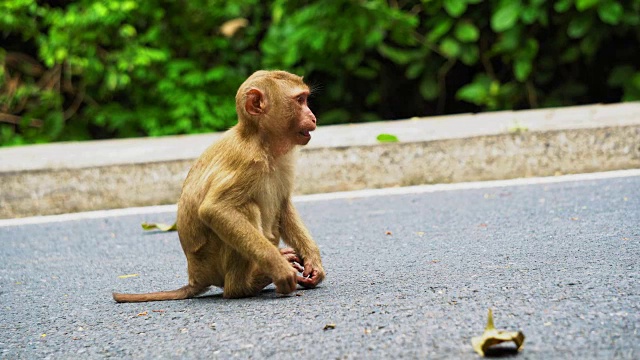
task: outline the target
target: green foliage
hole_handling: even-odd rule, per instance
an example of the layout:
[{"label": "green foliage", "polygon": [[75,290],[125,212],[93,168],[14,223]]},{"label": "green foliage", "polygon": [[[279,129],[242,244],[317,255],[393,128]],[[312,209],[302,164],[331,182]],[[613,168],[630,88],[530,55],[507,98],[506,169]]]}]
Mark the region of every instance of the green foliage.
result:
[{"label": "green foliage", "polygon": [[321,124],[344,123],[472,111],[530,108],[588,103],[640,100],[640,0],[433,0],[394,2],[379,0],[351,1],[283,0],[234,2],[218,0],[171,1],[87,0],[64,2],[13,0],[0,3],[0,146],[55,141],[193,133],[223,130],[236,123],[234,95],[239,84],[252,72],[261,68],[280,68],[302,74],[316,89],[311,104]]}]

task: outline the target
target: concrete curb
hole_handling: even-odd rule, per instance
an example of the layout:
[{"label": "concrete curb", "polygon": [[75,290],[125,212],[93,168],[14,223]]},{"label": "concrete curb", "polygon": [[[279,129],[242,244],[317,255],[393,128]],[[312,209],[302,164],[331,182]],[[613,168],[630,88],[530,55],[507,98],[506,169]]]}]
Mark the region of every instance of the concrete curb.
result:
[{"label": "concrete curb", "polygon": [[[318,127],[309,145],[299,152],[296,193],[304,194],[411,185],[500,179],[640,168],[640,102],[608,105],[597,105],[552,109],[460,115],[363,124]],[[176,203],[181,184],[193,160],[220,135],[198,135],[39,145],[0,149],[0,218],[8,218],[127,207]],[[389,133],[397,136],[400,142],[381,144],[375,139],[379,133]]]}]

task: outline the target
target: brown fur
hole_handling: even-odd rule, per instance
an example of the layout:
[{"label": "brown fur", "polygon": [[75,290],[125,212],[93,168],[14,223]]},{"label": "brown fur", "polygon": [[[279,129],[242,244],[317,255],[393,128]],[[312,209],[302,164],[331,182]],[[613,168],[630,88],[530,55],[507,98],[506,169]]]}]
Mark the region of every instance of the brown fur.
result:
[{"label": "brown fur", "polygon": [[[300,77],[283,71],[258,71],[249,77],[240,87],[236,96],[236,106],[239,122],[216,143],[209,147],[193,165],[184,183],[178,206],[177,226],[182,247],[187,259],[189,284],[177,290],[144,294],[112,294],[116,302],[132,302],[187,299],[206,291],[210,286],[222,287],[225,299],[254,296],[270,283],[274,282],[278,293],[287,294],[293,292],[298,284],[312,289],[325,278],[319,251],[291,202],[294,173],[295,147],[309,142],[308,132],[316,128],[316,119],[306,103],[309,90]],[[281,238],[294,249],[277,249]]]}]

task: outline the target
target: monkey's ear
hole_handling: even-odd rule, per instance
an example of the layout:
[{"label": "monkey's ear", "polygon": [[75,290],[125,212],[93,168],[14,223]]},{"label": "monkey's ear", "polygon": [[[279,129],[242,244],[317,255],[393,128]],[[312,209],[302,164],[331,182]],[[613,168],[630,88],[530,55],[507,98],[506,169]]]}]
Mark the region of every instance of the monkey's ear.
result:
[{"label": "monkey's ear", "polygon": [[267,112],[267,100],[263,92],[256,88],[251,88],[247,93],[245,105],[245,109],[249,115],[258,115],[263,114]]}]

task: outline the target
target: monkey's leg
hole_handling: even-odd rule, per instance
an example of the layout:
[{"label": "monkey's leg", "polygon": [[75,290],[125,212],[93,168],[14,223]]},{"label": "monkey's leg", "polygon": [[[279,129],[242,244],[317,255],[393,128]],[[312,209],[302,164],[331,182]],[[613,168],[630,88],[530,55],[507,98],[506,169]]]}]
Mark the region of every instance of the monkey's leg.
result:
[{"label": "monkey's leg", "polygon": [[[225,277],[225,282],[223,292],[223,298],[236,298],[251,297],[256,295],[267,286],[272,283],[272,279],[266,274],[258,269],[256,265],[250,261],[239,257],[229,268]],[[279,249],[283,257],[285,257],[297,271],[301,272],[305,269],[300,265],[300,260],[292,248]]]},{"label": "monkey's leg", "polygon": [[244,259],[238,259],[231,270],[230,268],[225,277],[223,292],[223,297],[228,299],[250,297],[257,295],[261,290],[272,282],[271,278],[258,270],[256,266],[248,260]]}]

